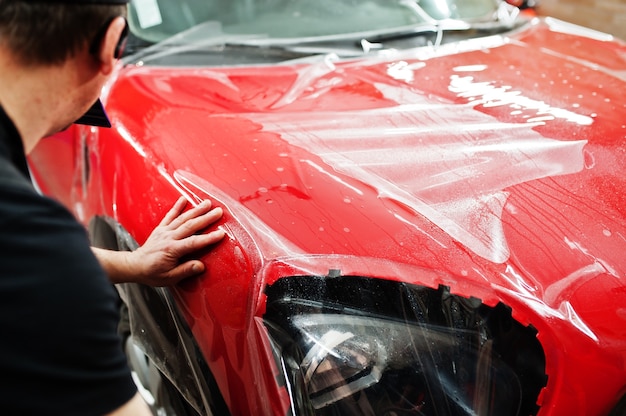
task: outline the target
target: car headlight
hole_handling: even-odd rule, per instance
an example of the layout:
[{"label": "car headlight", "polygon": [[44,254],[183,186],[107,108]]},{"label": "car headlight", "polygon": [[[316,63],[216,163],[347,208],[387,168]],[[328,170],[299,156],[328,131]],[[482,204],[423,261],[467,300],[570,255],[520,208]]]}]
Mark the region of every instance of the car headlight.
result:
[{"label": "car headlight", "polygon": [[347,318],[320,315],[294,317],[294,325],[302,330],[304,342],[309,350],[300,364],[304,384],[307,389],[312,406],[318,409],[326,406],[378,383],[387,364],[387,349],[377,337],[362,333],[345,322]]},{"label": "car headlight", "polygon": [[[284,287],[288,293],[269,299],[265,320],[292,395],[297,414],[330,415],[500,415],[535,414],[538,409],[535,403],[539,392],[545,381],[543,352],[535,336],[536,332],[513,321],[507,308],[500,309],[509,318],[504,320],[478,300],[455,297],[445,291],[387,282],[381,283],[380,290],[390,289],[398,297],[396,310],[406,312],[393,315],[387,305],[377,305],[384,314],[374,312],[376,300],[365,296],[359,309],[357,299],[343,298],[339,293],[356,293],[346,287],[329,296],[328,287],[321,291],[298,290],[292,283]],[[520,342],[520,335],[526,338],[516,346],[511,344],[510,335]],[[512,347],[516,349],[507,357],[501,351]],[[528,361],[513,357],[519,353],[527,355]],[[387,298],[389,293],[380,292],[380,300]],[[505,320],[507,325],[504,335],[502,324]],[[349,287],[356,282],[344,280]],[[270,296],[279,294],[270,289]]]}]

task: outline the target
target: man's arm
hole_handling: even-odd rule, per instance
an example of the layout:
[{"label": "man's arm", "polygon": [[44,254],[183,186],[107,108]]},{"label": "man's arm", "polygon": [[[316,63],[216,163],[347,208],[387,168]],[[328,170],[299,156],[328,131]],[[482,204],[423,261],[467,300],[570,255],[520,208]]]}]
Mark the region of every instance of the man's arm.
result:
[{"label": "man's arm", "polygon": [[93,252],[108,275],[112,283],[125,283],[130,282],[146,284],[152,286],[165,286],[172,285],[186,278],[194,276],[203,272],[205,268],[204,264],[199,260],[192,260],[181,261],[184,257],[222,240],[225,234],[223,230],[218,229],[205,234],[198,234],[220,219],[223,213],[221,207],[211,209],[211,201],[204,201],[190,210],[182,212],[187,203],[185,198],[181,197],[152,232],[144,244],[133,252],[108,250],[92,247]]}]

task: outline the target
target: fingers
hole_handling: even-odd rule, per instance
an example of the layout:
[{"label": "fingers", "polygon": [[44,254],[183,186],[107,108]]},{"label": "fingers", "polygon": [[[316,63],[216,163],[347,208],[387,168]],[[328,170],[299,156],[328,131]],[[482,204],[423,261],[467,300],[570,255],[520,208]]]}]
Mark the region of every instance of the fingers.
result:
[{"label": "fingers", "polygon": [[204,248],[211,245],[215,244],[220,241],[225,237],[225,231],[219,229],[206,234],[193,235],[179,241],[178,254],[182,257],[187,255],[193,252]]},{"label": "fingers", "polygon": [[176,239],[183,239],[191,236],[205,229],[217,221],[223,216],[223,208],[217,207],[194,218],[188,218],[185,222],[180,224],[173,234]]},{"label": "fingers", "polygon": [[180,196],[173,206],[163,218],[159,225],[164,226],[168,225],[175,219],[179,216],[186,205],[187,201],[185,197]]},{"label": "fingers", "polygon": [[170,280],[172,280],[177,283],[187,278],[195,276],[205,271],[205,265],[201,261],[197,260],[192,260],[181,264],[175,268],[172,272],[172,276]]},{"label": "fingers", "polygon": [[184,196],[180,196],[173,206],[164,217],[159,225],[166,226],[171,226],[172,228],[176,228],[190,219],[208,212],[212,205],[211,200],[203,200],[198,205],[183,213],[183,211],[188,202]]},{"label": "fingers", "polygon": [[[218,242],[224,238],[225,234],[224,230],[217,230],[210,233],[201,235],[193,236],[181,241],[182,247],[179,248],[181,257],[185,256],[196,251]],[[198,275],[204,272],[206,267],[202,261],[198,260],[190,260],[177,265],[169,274],[168,285],[180,282],[181,280]]]},{"label": "fingers", "polygon": [[[186,261],[174,267],[167,273],[167,277],[159,279],[151,283],[154,286],[168,286],[173,285],[183,280],[200,274],[204,272],[206,267],[202,261],[196,259]],[[183,257],[195,251],[216,243],[223,239],[225,235],[224,230],[217,230],[208,234],[193,236],[179,242],[177,249],[178,258]]]},{"label": "fingers", "polygon": [[156,287],[173,285],[186,278],[198,275],[205,271],[205,264],[198,258],[182,260],[186,257],[217,243],[225,237],[225,232],[220,229],[206,234],[194,235],[181,240],[174,240],[170,238],[160,240],[156,245],[147,243],[130,253],[125,258],[131,272],[118,282],[130,282],[141,283]]},{"label": "fingers", "polygon": [[204,200],[194,207],[185,212],[178,211],[176,219],[171,220],[168,228],[172,229],[176,229],[187,224],[190,221],[200,217],[206,214],[211,210],[212,204],[210,200]]},{"label": "fingers", "polygon": [[196,206],[185,212],[182,212],[187,204],[186,198],[181,196],[160,222],[159,226],[172,230],[176,230],[178,234],[176,238],[184,238],[200,231],[221,218],[223,214],[221,208],[211,210],[212,204],[210,200],[204,200]]},{"label": "fingers", "polygon": [[142,282],[143,283],[155,287],[161,287],[172,286],[180,282],[185,279],[196,276],[205,271],[206,267],[200,260],[190,260],[180,264],[170,270],[166,276],[159,277],[151,276],[150,281]]}]

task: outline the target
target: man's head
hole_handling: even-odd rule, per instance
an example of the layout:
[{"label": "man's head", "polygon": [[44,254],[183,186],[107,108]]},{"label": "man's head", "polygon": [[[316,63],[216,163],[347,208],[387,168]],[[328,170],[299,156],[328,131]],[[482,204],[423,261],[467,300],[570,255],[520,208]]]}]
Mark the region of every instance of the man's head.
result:
[{"label": "man's head", "polygon": [[[127,12],[127,0],[0,0],[0,46],[11,53],[17,64],[25,68],[62,66],[69,60],[78,58],[87,51],[93,60],[94,67],[100,64],[101,73],[107,75],[111,69],[111,63],[119,56],[115,53],[126,32],[124,19]],[[89,110],[91,117],[76,117],[83,124],[107,125],[108,120],[101,106],[96,105]],[[89,104],[93,104],[97,99],[97,94]]]},{"label": "man's head", "polygon": [[42,64],[59,64],[67,58],[75,55],[81,48],[88,47],[106,30],[106,26],[117,16],[126,16],[127,1],[101,0],[73,0],[0,0],[0,42],[9,48],[23,65]]}]

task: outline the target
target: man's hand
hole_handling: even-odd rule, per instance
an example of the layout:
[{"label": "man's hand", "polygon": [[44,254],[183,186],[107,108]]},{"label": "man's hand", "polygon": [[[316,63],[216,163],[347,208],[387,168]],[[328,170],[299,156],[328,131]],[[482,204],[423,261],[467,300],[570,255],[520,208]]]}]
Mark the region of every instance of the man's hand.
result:
[{"label": "man's hand", "polygon": [[221,207],[211,209],[211,201],[204,201],[197,206],[185,212],[183,210],[187,203],[185,198],[181,197],[152,232],[143,245],[133,252],[119,252],[94,248],[94,252],[113,283],[121,283],[130,282],[146,284],[152,286],[167,286],[172,285],[186,278],[194,276],[203,272],[206,266],[198,259],[182,260],[187,256],[222,240],[225,235],[223,230],[215,230],[205,234],[199,233],[221,218],[223,213]]}]

